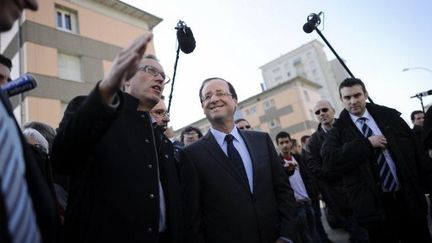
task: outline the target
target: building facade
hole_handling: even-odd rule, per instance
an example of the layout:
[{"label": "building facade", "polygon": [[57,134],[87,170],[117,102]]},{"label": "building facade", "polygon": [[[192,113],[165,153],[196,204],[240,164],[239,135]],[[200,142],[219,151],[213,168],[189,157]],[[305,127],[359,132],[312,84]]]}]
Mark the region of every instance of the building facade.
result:
[{"label": "building facade", "polygon": [[[318,125],[313,111],[313,107],[321,98],[320,90],[321,86],[302,77],[296,77],[289,80],[286,80],[275,86],[238,103],[237,110],[235,114],[235,119],[240,118],[244,118],[248,120],[254,130],[259,131],[268,132],[273,140],[278,132],[283,131],[290,133],[293,138],[299,139],[304,135],[310,135],[315,132]],[[206,118],[204,118],[189,125],[198,127],[205,134],[208,130],[210,125]],[[178,137],[183,128],[174,132]]]},{"label": "building facade", "polygon": [[[40,8],[38,12],[25,11],[20,21],[16,23],[10,31],[0,34],[0,50],[2,54],[12,59],[13,66],[11,74],[12,79],[16,78],[23,73],[30,73],[37,79],[38,87],[18,97],[13,97],[12,101],[17,119],[22,124],[29,121],[39,121],[44,122],[52,126],[57,127],[67,104],[75,96],[88,94],[108,71],[115,56],[120,50],[127,46],[136,38],[146,32],[150,32],[162,19],[117,0],[44,0],[39,2]],[[152,42],[148,47],[146,53],[154,54],[154,47]]]},{"label": "building facade", "polygon": [[321,86],[320,92],[321,98],[330,101],[336,109],[337,115],[344,108],[339,98],[338,87],[339,83],[349,75],[343,70],[343,66],[336,61],[329,62],[323,48],[325,47],[319,41],[314,40],[288,53],[281,56],[260,67],[266,88],[268,89],[280,84],[297,76],[303,77],[316,83]]}]

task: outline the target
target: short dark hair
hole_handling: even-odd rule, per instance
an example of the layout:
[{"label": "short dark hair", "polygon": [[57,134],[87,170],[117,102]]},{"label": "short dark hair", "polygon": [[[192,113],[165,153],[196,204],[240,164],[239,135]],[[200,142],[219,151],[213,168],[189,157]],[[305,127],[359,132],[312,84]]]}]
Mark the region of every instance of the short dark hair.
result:
[{"label": "short dark hair", "polygon": [[199,128],[192,126],[187,126],[187,127],[183,129],[181,133],[180,140],[183,144],[184,140],[184,134],[187,133],[194,131],[198,134],[198,138],[201,138],[203,135],[200,130]]},{"label": "short dark hair", "polygon": [[250,123],[245,119],[243,118],[238,118],[240,119],[237,119],[233,122],[236,124],[243,121]]},{"label": "short dark hair", "polygon": [[420,110],[416,110],[412,112],[411,115],[411,120],[413,123],[415,119],[415,115],[420,114],[424,114],[424,112]]},{"label": "short dark hair", "polygon": [[361,86],[364,93],[366,93],[367,92],[365,86],[365,85],[360,79],[354,78],[346,78],[339,86],[339,93],[340,97],[342,97],[341,93],[341,89],[345,87],[351,87],[356,85],[360,85]]},{"label": "short dark hair", "polygon": [[308,135],[305,135],[303,136],[302,136],[300,140],[302,144],[305,144],[307,140],[308,139],[312,136]]},{"label": "short dark hair", "polygon": [[0,54],[0,64],[2,64],[8,68],[10,71],[12,68],[12,63],[10,59]]},{"label": "short dark hair", "polygon": [[216,77],[211,77],[213,78],[208,78],[203,81],[199,90],[199,94],[200,102],[202,103],[203,101],[202,96],[202,92],[204,85],[208,82],[212,80],[219,79],[225,81],[227,83],[229,90],[229,91],[234,99],[238,100],[236,92],[234,88],[231,83],[222,78]]},{"label": "short dark hair", "polygon": [[278,144],[278,140],[282,138],[289,138],[287,139],[291,140],[291,138],[290,134],[284,131],[282,131],[278,133],[275,138],[276,143]]}]

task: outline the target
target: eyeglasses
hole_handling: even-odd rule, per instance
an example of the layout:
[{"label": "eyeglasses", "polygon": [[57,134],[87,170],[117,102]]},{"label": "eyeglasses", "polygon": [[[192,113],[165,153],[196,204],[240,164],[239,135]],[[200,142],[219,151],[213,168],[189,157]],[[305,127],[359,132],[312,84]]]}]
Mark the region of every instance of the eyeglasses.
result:
[{"label": "eyeglasses", "polygon": [[161,117],[170,117],[170,115],[167,111],[163,110],[153,110],[149,112],[152,113],[154,115]]},{"label": "eyeglasses", "polygon": [[320,109],[316,111],[315,110],[315,115],[320,115],[321,112],[325,113],[328,112],[329,109],[327,108],[323,108],[321,109]]},{"label": "eyeglasses", "polygon": [[155,77],[156,77],[160,74],[163,79],[164,84],[168,84],[170,81],[170,77],[168,76],[164,73],[158,70],[157,68],[150,65],[146,65],[138,68],[139,71],[143,71]]},{"label": "eyeglasses", "polygon": [[251,128],[251,126],[249,125],[245,125],[247,126],[238,127],[238,129],[245,130],[247,130]]},{"label": "eyeglasses", "polygon": [[227,92],[217,92],[213,94],[208,94],[202,97],[201,98],[202,102],[206,102],[210,100],[213,96],[215,96],[219,98],[221,98],[225,96],[232,96],[232,94]]}]

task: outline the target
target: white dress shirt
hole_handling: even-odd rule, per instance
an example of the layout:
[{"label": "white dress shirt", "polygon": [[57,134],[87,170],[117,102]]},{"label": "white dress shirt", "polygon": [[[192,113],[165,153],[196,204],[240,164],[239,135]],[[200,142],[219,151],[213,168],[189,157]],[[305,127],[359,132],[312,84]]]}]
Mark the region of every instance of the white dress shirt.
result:
[{"label": "white dress shirt", "polygon": [[[360,132],[363,134],[361,121],[359,121],[359,118],[363,117],[367,119],[366,120],[365,122],[369,127],[372,131],[373,135],[383,135],[377,124],[374,119],[366,109],[364,113],[361,117],[356,116],[350,113],[349,113],[352,120]],[[390,151],[387,149],[383,149],[383,154],[390,168],[390,170],[396,181],[399,182],[399,180],[397,176],[395,163],[390,154]],[[396,189],[397,191],[399,188],[399,183]]]}]

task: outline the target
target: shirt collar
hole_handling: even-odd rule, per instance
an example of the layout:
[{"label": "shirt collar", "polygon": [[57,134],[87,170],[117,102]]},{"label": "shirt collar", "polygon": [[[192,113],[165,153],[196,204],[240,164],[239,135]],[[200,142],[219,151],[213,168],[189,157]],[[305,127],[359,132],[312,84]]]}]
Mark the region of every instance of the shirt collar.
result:
[{"label": "shirt collar", "polygon": [[366,107],[365,110],[365,111],[363,115],[361,116],[357,116],[350,113],[349,114],[351,118],[351,119],[355,124],[358,120],[359,119],[363,117],[367,119],[365,120],[371,120],[372,117],[371,116]]},{"label": "shirt collar", "polygon": [[[227,134],[223,132],[217,130],[212,127],[210,127],[210,131],[215,138],[219,145],[222,147],[225,141],[225,137]],[[240,141],[240,137],[241,137],[239,133],[237,128],[234,126],[232,130],[229,134],[230,134],[238,141]]]}]

